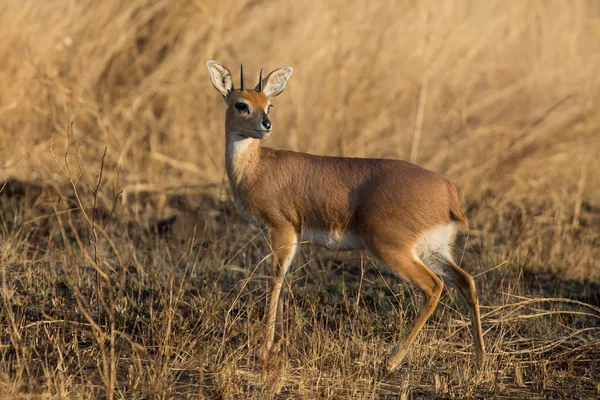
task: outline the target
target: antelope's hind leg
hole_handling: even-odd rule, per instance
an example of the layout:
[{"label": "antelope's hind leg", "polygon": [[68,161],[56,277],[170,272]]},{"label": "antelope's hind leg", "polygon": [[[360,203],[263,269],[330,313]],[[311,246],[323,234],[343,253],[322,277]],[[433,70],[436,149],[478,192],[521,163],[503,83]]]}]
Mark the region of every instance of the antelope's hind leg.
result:
[{"label": "antelope's hind leg", "polygon": [[440,276],[445,284],[456,289],[459,294],[465,301],[468,304],[471,321],[471,331],[473,338],[477,364],[480,368],[483,364],[485,359],[485,349],[482,332],[478,297],[473,277],[463,270],[457,265],[450,258],[439,255],[436,259],[434,270],[436,274]]},{"label": "antelope's hind leg", "polygon": [[403,278],[415,285],[421,290],[425,297],[425,302],[411,328],[408,333],[402,341],[398,343],[388,358],[387,367],[388,371],[394,371],[401,363],[418,334],[435,309],[437,305],[443,289],[443,282],[428,268],[419,260],[414,257],[412,250],[401,251],[393,250],[381,250],[376,253],[378,257]]}]

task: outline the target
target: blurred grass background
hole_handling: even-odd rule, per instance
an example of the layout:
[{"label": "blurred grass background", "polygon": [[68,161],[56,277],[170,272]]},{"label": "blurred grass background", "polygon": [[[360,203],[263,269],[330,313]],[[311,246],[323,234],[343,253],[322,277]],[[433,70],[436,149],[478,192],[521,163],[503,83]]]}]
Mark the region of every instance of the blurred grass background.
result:
[{"label": "blurred grass background", "polygon": [[[59,173],[48,152],[52,135],[59,155],[70,140],[82,139],[85,158],[97,160],[107,146],[107,177],[118,164],[126,197],[141,190],[160,192],[172,187],[195,186],[206,192],[210,184],[224,182],[224,105],[209,80],[204,61],[214,58],[230,68],[238,83],[239,63],[244,62],[250,82],[257,80],[258,70],[290,65],[295,71],[285,94],[275,100],[274,133],[264,144],[327,155],[403,158],[447,175],[458,185],[461,196],[474,204],[493,197],[492,212],[501,215],[507,204],[539,207],[537,218],[578,226],[582,210],[599,210],[600,188],[595,171],[600,170],[600,5],[597,1],[545,2],[409,1],[347,2],[131,1],[108,1],[76,1],[4,3],[0,10],[2,30],[0,84],[0,178],[56,180]],[[591,260],[575,258],[555,262],[579,267],[579,278],[589,277]],[[491,222],[486,213],[469,215],[476,226]],[[74,131],[68,140],[66,129],[74,119]]]},{"label": "blurred grass background", "polygon": [[[3,69],[0,73],[0,96],[3,174],[45,177],[55,172],[47,163],[49,136],[64,137],[69,120],[76,118],[76,136],[85,139],[87,151],[97,155],[107,145],[111,162],[122,166],[127,183],[148,183],[159,187],[181,183],[219,182],[223,176],[223,105],[209,82],[204,61],[213,58],[230,67],[238,80],[240,62],[244,62],[249,79],[256,81],[259,68],[271,69],[291,64],[296,70],[284,97],[277,98],[276,133],[265,144],[325,154],[406,158],[452,176],[468,198],[490,187],[505,190],[537,182],[528,195],[574,190],[583,165],[591,172],[597,168],[598,132],[600,7],[596,1],[548,2],[484,2],[469,1],[427,2],[322,2],[137,1],[76,1],[5,3],[1,9]],[[177,168],[166,160],[195,165],[196,169]],[[422,132],[415,145],[415,131]],[[590,186],[587,193],[598,198]]]},{"label": "blurred grass background", "polygon": [[[319,154],[407,159],[446,175],[456,183],[470,220],[471,231],[466,247],[467,270],[475,274],[500,266],[480,280],[523,279],[523,286],[509,286],[515,296],[537,294],[571,298],[598,305],[596,286],[600,278],[599,254],[600,200],[600,39],[600,2],[591,0],[553,1],[435,1],[319,2],[110,0],[54,1],[29,0],[22,2],[0,1],[0,182],[10,178],[63,188],[66,182],[49,151],[52,140],[56,155],[65,154],[68,144],[79,143],[83,168],[88,177],[95,174],[106,146],[105,188],[115,186],[118,165],[125,213],[136,218],[164,217],[178,212],[172,196],[183,196],[186,210],[202,208],[205,195],[228,202],[224,168],[224,103],[211,84],[204,62],[211,58],[229,67],[239,86],[239,64],[243,62],[247,79],[254,85],[260,68],[294,67],[294,73],[284,93],[274,100],[274,133],[263,144]],[[215,260],[228,259],[250,239],[242,233],[232,233],[231,229],[249,230],[247,225],[217,225],[206,236],[216,240],[223,235],[235,235],[217,246]],[[267,247],[257,248],[240,264],[251,270],[267,252]],[[479,289],[485,304],[500,304],[492,282]],[[197,220],[188,215],[177,223],[206,224],[206,206]],[[15,223],[31,221],[36,209],[29,204]],[[24,239],[5,227],[5,243]],[[72,147],[65,160],[77,161]],[[154,198],[149,207],[143,200],[148,195]],[[598,336],[591,336],[591,343],[598,347]],[[21,259],[23,267],[32,263],[32,259]],[[222,207],[213,205],[212,216]]]}]

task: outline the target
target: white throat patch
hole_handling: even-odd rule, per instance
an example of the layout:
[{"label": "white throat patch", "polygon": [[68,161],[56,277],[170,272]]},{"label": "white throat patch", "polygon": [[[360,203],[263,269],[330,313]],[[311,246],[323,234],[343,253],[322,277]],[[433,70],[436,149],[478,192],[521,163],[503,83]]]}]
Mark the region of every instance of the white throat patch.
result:
[{"label": "white throat patch", "polygon": [[227,139],[226,148],[226,164],[229,176],[237,185],[240,182],[242,177],[244,168],[248,163],[244,156],[249,148],[253,143],[254,139],[238,134],[233,134]]},{"label": "white throat patch", "polygon": [[238,134],[231,134],[230,138],[227,142],[227,146],[226,150],[227,158],[235,159],[238,156],[244,153],[247,148],[251,145],[254,139]]}]

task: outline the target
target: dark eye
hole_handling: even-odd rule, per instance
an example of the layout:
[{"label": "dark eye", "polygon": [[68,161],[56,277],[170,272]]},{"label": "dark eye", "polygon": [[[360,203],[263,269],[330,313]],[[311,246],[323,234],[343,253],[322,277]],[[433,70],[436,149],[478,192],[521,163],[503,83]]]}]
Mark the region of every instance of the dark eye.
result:
[{"label": "dark eye", "polygon": [[238,110],[240,111],[247,112],[249,111],[248,107],[245,103],[239,102],[237,103],[235,103],[234,107]]},{"label": "dark eye", "polygon": [[273,106],[274,108],[274,105],[269,105],[267,111],[268,114],[271,110]]}]

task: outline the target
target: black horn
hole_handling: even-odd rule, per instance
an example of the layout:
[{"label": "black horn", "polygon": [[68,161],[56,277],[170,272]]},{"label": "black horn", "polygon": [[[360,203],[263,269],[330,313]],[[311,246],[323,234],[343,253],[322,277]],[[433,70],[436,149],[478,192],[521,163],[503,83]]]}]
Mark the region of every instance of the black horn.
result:
[{"label": "black horn", "polygon": [[263,91],[262,74],[262,67],[259,74],[259,76],[258,91],[261,92]]},{"label": "black horn", "polygon": [[243,64],[241,64],[241,79],[240,77],[241,83],[241,89],[242,91],[245,90],[245,81],[243,69]]}]

